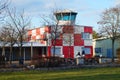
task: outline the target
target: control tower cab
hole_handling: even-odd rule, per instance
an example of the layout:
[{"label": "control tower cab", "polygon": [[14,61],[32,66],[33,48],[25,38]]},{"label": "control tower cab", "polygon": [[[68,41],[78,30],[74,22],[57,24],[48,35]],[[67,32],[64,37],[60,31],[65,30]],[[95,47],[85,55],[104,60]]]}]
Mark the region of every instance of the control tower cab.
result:
[{"label": "control tower cab", "polygon": [[54,13],[55,16],[58,22],[58,25],[75,25],[75,21],[77,13],[78,12],[74,12],[70,10],[65,10],[61,11],[58,11]]}]

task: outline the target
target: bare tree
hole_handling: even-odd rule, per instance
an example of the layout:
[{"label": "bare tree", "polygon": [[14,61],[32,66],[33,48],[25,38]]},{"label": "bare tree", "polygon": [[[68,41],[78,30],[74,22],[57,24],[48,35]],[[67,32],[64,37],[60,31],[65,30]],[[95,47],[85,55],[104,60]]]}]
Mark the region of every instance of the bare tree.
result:
[{"label": "bare tree", "polygon": [[101,25],[100,27],[100,31],[102,35],[107,36],[110,38],[111,38],[112,42],[112,60],[114,63],[114,46],[115,40],[119,38],[120,34],[120,7],[116,7],[108,9],[107,9],[102,13],[101,20],[97,23]]},{"label": "bare tree", "polygon": [[50,36],[51,35],[50,39],[52,40],[53,52],[53,58],[56,54],[54,53],[56,53],[55,49],[56,51],[56,47],[57,39],[60,40],[62,35],[63,35],[62,30],[63,26],[58,25],[58,23],[56,24],[52,26],[50,26],[51,28]]},{"label": "bare tree", "polygon": [[5,56],[5,47],[8,42],[9,39],[8,38],[7,32],[8,33],[5,28],[2,28],[0,32],[0,37],[2,50],[2,56]]},{"label": "bare tree", "polygon": [[0,13],[8,6],[9,0],[0,0]]},{"label": "bare tree", "polygon": [[[53,52],[53,57],[55,57],[56,53],[55,55],[56,49],[55,50],[56,46],[57,39],[61,39],[61,35],[63,34],[62,30],[63,28],[64,27],[59,25],[59,21],[57,21],[54,14],[50,14],[49,16],[43,16],[45,17],[41,16],[41,17],[43,20],[44,25],[48,25],[49,30],[50,28],[50,33],[46,33],[48,34],[44,33],[47,34],[45,35],[50,34],[47,38],[46,40],[47,40],[47,46],[49,43],[48,42],[50,42],[51,40],[52,44]],[[53,13],[55,12],[57,11],[53,11]]]},{"label": "bare tree", "polygon": [[11,65],[13,51],[13,46],[17,41],[18,35],[17,35],[14,27],[9,24],[7,24],[1,28],[1,31],[2,33],[0,37],[1,37],[1,40],[4,36],[4,41],[3,39],[4,43],[6,43],[9,48],[10,46],[10,50],[9,59]]},{"label": "bare tree", "polygon": [[10,26],[14,28],[16,32],[17,38],[17,42],[19,47],[20,53],[19,52],[20,60],[21,60],[22,56],[22,52],[23,50],[22,51],[23,42],[24,42],[26,38],[25,37],[26,34],[28,29],[29,29],[30,25],[30,18],[26,17],[24,11],[21,13],[16,12],[14,8],[14,11],[13,9],[9,10],[11,9],[7,9],[9,21],[8,24],[9,22],[8,26]]},{"label": "bare tree", "polygon": [[0,20],[4,20],[3,19],[5,15],[2,15],[2,14],[8,6],[10,2],[9,0],[0,0]]},{"label": "bare tree", "polygon": [[[0,21],[2,17],[1,16],[2,13],[4,12],[8,5],[8,0],[0,0]],[[2,31],[4,32],[1,32],[1,34],[2,34],[6,31]],[[4,38],[0,37],[1,40],[4,40],[2,39]],[[1,36],[2,36],[3,35],[1,35]]]}]

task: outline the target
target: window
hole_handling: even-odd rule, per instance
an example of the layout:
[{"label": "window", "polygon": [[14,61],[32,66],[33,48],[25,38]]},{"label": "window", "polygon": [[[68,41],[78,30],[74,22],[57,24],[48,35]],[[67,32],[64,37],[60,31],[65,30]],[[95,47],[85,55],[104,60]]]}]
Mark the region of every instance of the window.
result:
[{"label": "window", "polygon": [[63,20],[68,21],[70,16],[68,15],[64,15],[63,18]]},{"label": "window", "polygon": [[[61,51],[61,47],[55,47],[55,56],[61,56],[62,55]],[[52,47],[51,49],[51,53],[53,56],[54,52],[54,47]]]},{"label": "window", "polygon": [[60,15],[62,14],[57,14],[56,16],[57,20],[61,20],[68,21],[69,20],[74,21],[76,16],[76,14],[72,14],[68,13],[69,14],[65,13],[67,14],[64,14]]},{"label": "window", "polygon": [[83,48],[85,54],[90,54],[91,52],[90,48]]},{"label": "window", "polygon": [[90,39],[90,34],[88,33],[82,33],[82,38],[85,39]]},{"label": "window", "polygon": [[95,48],[95,53],[102,53],[102,49],[100,48]]},{"label": "window", "polygon": [[77,15],[71,15],[71,20],[74,21],[76,16]]},{"label": "window", "polygon": [[63,16],[63,20],[68,21],[69,20],[74,21],[76,16],[77,15],[71,14],[73,15],[68,14],[64,14]]},{"label": "window", "polygon": [[62,20],[62,19],[61,15],[56,15],[57,20]]}]

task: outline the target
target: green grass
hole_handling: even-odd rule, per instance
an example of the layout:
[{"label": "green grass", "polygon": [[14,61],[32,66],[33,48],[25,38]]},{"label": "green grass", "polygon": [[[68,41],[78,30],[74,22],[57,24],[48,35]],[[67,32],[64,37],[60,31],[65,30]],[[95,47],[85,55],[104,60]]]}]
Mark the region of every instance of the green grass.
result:
[{"label": "green grass", "polygon": [[94,68],[90,69],[76,69],[72,70],[74,69],[68,70],[61,70],[57,71],[59,70],[53,71],[31,71],[15,72],[10,72],[0,73],[0,80],[120,80],[120,68],[97,68],[93,69]]}]

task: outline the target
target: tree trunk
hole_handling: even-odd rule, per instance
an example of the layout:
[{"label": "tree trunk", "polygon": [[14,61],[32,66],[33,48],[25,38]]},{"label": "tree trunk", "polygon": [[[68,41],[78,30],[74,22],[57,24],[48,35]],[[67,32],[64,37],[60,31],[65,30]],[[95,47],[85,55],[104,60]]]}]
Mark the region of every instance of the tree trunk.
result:
[{"label": "tree trunk", "polygon": [[56,39],[55,39],[53,43],[53,51],[54,49],[53,53],[53,57],[55,57],[55,51]]},{"label": "tree trunk", "polygon": [[112,39],[112,62],[114,62],[114,45],[115,39]]},{"label": "tree trunk", "polygon": [[13,46],[11,44],[10,48],[10,52],[9,59],[10,64],[12,64],[12,56],[13,50]]},{"label": "tree trunk", "polygon": [[20,44],[20,48],[19,57],[19,64],[22,65],[23,65],[23,61],[22,54],[22,44]]},{"label": "tree trunk", "polygon": [[22,35],[20,37],[20,50],[19,57],[20,55],[19,60],[19,64],[23,65],[22,52],[22,46],[23,42]]}]

